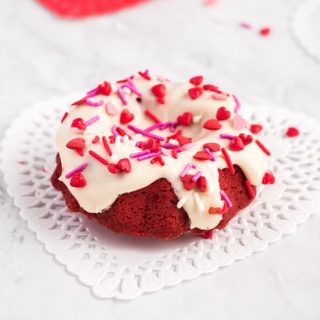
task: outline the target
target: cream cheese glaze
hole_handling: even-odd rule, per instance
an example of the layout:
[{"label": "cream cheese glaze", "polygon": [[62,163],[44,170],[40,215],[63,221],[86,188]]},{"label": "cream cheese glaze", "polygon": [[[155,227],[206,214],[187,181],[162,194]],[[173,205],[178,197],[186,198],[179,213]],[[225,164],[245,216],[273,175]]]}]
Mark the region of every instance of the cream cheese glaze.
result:
[{"label": "cream cheese glaze", "polygon": [[[221,147],[225,147],[229,154],[232,162],[240,167],[252,185],[260,185],[268,165],[267,156],[254,141],[246,146],[242,151],[233,151],[228,148],[230,140],[220,138],[221,132],[237,136],[241,133],[252,134],[246,127],[239,130],[235,129],[233,124],[235,112],[236,102],[232,95],[224,93],[219,94],[204,90],[202,95],[193,100],[188,94],[188,89],[195,87],[190,83],[180,83],[168,81],[161,82],[156,78],[147,80],[137,74],[132,81],[137,90],[143,95],[139,100],[137,94],[126,89],[122,90],[127,102],[125,106],[114,88],[109,96],[99,94],[88,99],[92,102],[104,101],[100,106],[91,106],[84,104],[77,106],[71,106],[69,113],[58,130],[56,142],[62,165],[62,173],[59,179],[66,185],[81,207],[88,212],[99,213],[108,209],[119,195],[137,190],[147,186],[159,178],[166,178],[172,185],[173,189],[188,215],[191,223],[190,228],[198,228],[204,230],[213,229],[222,219],[222,214],[209,214],[209,207],[222,208],[224,204],[220,194],[218,169],[228,168],[221,151],[215,152],[216,161],[200,161],[192,158],[197,151],[203,150],[203,144],[211,142],[219,143]],[[178,154],[178,159],[173,158],[170,154],[170,150],[163,149],[164,166],[150,163],[150,159],[141,161],[131,159],[130,154],[142,151],[136,145],[136,141],[143,141],[148,139],[139,134],[135,134],[119,121],[120,113],[125,108],[135,115],[130,124],[143,129],[155,124],[143,113],[146,108],[151,111],[162,121],[176,121],[177,117],[185,112],[190,112],[193,116],[194,123],[189,126],[181,127],[184,136],[193,138],[192,143],[184,147],[184,151]],[[190,169],[188,174],[195,174],[200,171],[207,180],[208,188],[206,192],[195,189],[189,191],[185,190],[179,174],[190,161],[196,165],[195,169]],[[130,173],[111,174],[106,167],[87,153],[92,150],[112,163],[123,158],[130,159],[132,168]],[[114,144],[110,144],[113,154],[110,159],[101,141],[95,144],[91,143],[95,136],[111,136],[111,128],[115,125],[121,127],[132,135],[132,139],[117,137]],[[87,185],[83,188],[77,188],[70,186],[70,180],[65,177],[68,172],[85,162],[89,163],[84,172]],[[203,125],[206,120],[215,118],[217,110],[222,106],[232,113],[229,119],[220,122],[222,129],[215,131],[204,129]],[[65,146],[69,141],[80,137],[86,140],[86,145],[83,156]],[[84,132],[71,127],[73,119],[81,118],[85,121],[99,115],[99,120],[88,126]],[[166,86],[165,104],[160,104],[151,90],[153,86],[162,82]],[[165,137],[173,133],[168,130],[154,129],[151,133]],[[106,110],[106,105],[110,104],[120,112],[116,115],[110,115]]]}]

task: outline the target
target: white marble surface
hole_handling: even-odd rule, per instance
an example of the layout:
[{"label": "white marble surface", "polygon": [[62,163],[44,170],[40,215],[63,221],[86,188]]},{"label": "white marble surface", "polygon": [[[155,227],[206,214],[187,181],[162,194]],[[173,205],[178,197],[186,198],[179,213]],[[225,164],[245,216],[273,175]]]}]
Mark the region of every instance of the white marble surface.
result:
[{"label": "white marble surface", "polygon": [[[196,73],[203,73],[211,80],[236,93],[243,100],[265,102],[307,112],[320,120],[319,86],[320,65],[310,58],[296,45],[290,29],[290,20],[299,1],[279,0],[262,1],[246,0],[220,0],[219,4],[211,8],[204,7],[200,0],[154,0],[149,4],[115,15],[80,21],[62,21],[53,17],[32,1],[10,0],[0,0],[0,68],[1,72],[0,91],[0,131],[2,135],[9,122],[24,109],[47,97],[89,88],[105,78],[115,79],[145,67],[173,77],[187,77]],[[7,195],[2,180],[0,183],[0,320],[77,319],[168,319],[174,315],[185,319],[204,318],[229,319],[320,319],[320,216],[315,216],[307,223],[299,228],[297,233],[284,239],[264,252],[209,275],[190,282],[127,302],[119,302],[111,300],[98,300],[91,295],[89,289],[81,285],[47,254],[20,218]],[[272,25],[273,35],[264,39],[249,31],[240,29],[237,24],[244,19],[256,25]]]}]

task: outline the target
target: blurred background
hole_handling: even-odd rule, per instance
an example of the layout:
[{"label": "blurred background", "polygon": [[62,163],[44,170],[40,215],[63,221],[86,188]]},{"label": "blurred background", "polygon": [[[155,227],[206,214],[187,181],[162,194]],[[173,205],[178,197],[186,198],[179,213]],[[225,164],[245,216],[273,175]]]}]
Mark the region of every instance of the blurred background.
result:
[{"label": "blurred background", "polygon": [[[320,0],[270,0],[266,1],[248,0],[163,0],[129,1],[132,7],[123,6],[122,0],[40,0],[0,0],[0,134],[3,134],[10,121],[22,111],[41,101],[75,92],[84,91],[103,81],[120,79],[138,70],[150,69],[151,73],[162,74],[174,79],[186,79],[196,74],[203,74],[208,80],[237,95],[242,101],[303,111],[320,120]],[[0,200],[0,320],[76,319],[119,319],[130,314],[132,319],[168,319],[174,315],[186,318],[215,316],[222,319],[320,319],[320,308],[318,301],[320,294],[320,271],[308,269],[309,265],[319,265],[320,244],[317,225],[310,223],[302,227],[297,237],[289,237],[262,255],[258,255],[213,275],[126,303],[116,303],[112,301],[100,301],[92,297],[88,289],[80,285],[52,260],[18,216],[1,181]]]}]

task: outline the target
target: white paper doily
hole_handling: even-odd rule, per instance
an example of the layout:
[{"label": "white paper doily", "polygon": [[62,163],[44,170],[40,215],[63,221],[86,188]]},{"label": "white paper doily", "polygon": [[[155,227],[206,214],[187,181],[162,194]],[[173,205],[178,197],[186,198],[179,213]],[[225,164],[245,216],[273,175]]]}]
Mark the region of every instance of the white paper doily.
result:
[{"label": "white paper doily", "polygon": [[293,16],[292,23],[293,34],[295,39],[305,52],[309,55],[313,57],[316,61],[320,63],[320,0],[307,0],[299,4]]},{"label": "white paper doily", "polygon": [[[103,298],[131,299],[147,292],[154,292],[164,287],[176,285],[182,281],[193,279],[203,274],[212,272],[220,267],[229,265],[267,247],[270,243],[279,240],[281,236],[292,232],[313,213],[317,212],[320,202],[320,136],[319,123],[303,115],[279,108],[256,107],[244,106],[248,118],[253,121],[263,123],[265,128],[263,139],[273,153],[272,169],[277,178],[277,184],[265,187],[252,205],[235,218],[224,230],[216,232],[213,240],[207,240],[186,236],[173,241],[162,241],[150,239],[137,239],[110,231],[78,214],[71,214],[66,208],[61,194],[52,188],[50,181],[55,159],[54,140],[55,132],[66,106],[74,97],[44,102],[31,109],[27,109],[19,118],[15,119],[6,133],[2,145],[0,162],[8,188],[8,192],[12,197],[22,216],[49,252],[83,283],[91,288],[94,295]],[[302,133],[298,138],[283,138],[283,132],[290,125],[297,125]]]}]

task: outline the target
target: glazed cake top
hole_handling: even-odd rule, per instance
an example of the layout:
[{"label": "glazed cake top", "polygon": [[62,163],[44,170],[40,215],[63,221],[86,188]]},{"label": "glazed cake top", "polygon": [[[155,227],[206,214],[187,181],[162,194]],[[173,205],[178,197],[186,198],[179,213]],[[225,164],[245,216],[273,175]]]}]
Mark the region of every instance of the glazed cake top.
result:
[{"label": "glazed cake top", "polygon": [[232,206],[227,194],[220,189],[218,169],[228,168],[233,173],[233,164],[239,166],[246,176],[249,195],[253,198],[255,194],[251,186],[261,184],[267,172],[267,159],[270,154],[264,145],[247,129],[248,122],[239,115],[240,104],[235,96],[221,91],[218,87],[204,83],[201,76],[194,77],[185,83],[172,82],[166,79],[150,76],[147,70],[113,84],[106,82],[88,92],[86,96],[73,104],[64,116],[57,134],[57,149],[61,159],[62,167],[61,181],[65,184],[84,210],[94,213],[98,213],[108,209],[119,195],[143,188],[160,178],[166,178],[171,184],[179,200],[177,206],[184,208],[190,219],[191,227],[206,230],[211,229],[218,225],[226,208]]}]

